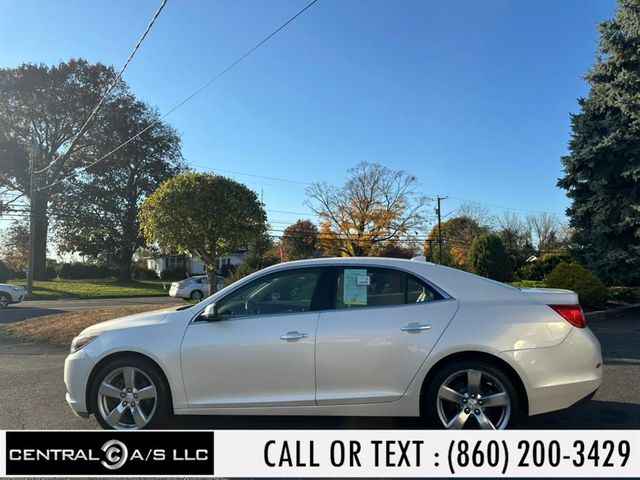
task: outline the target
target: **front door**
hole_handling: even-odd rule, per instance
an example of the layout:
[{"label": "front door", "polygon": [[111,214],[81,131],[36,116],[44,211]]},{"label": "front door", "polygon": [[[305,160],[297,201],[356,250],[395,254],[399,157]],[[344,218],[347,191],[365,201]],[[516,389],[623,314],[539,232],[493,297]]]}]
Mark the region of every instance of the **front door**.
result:
[{"label": "front door", "polygon": [[196,320],[188,326],[181,348],[182,370],[189,406],[193,408],[222,407],[315,405],[315,368],[314,364],[315,336],[319,314],[315,305],[315,294],[321,272],[319,268],[292,269],[260,277],[232,291],[216,303],[218,316],[216,321]]}]

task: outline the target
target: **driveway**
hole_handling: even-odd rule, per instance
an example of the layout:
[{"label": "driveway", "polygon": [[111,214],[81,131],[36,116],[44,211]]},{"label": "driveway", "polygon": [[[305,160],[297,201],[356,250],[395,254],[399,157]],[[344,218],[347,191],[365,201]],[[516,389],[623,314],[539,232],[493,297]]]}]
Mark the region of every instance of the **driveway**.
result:
[{"label": "driveway", "polygon": [[[543,429],[640,429],[640,315],[640,309],[610,315],[604,319],[590,322],[589,326],[601,341],[604,357],[604,382],[594,399],[585,405],[558,412],[527,418],[520,424],[520,428]],[[6,337],[0,328],[0,403],[0,429],[92,429],[98,427],[93,419],[86,420],[75,417],[68,408],[64,400],[65,389],[62,379],[64,359],[67,353],[66,349],[19,342]],[[176,418],[173,427],[194,429],[203,428],[223,429],[228,428],[241,429],[310,428],[407,429],[420,427],[415,419],[399,419],[324,417],[197,417]]]},{"label": "driveway", "polygon": [[182,304],[183,300],[167,296],[157,296],[153,297],[118,298],[102,299],[78,299],[25,301],[18,304],[14,304],[3,310],[0,310],[0,324],[14,322],[30,318],[56,313],[90,309],[98,309],[121,306],[149,305]]}]

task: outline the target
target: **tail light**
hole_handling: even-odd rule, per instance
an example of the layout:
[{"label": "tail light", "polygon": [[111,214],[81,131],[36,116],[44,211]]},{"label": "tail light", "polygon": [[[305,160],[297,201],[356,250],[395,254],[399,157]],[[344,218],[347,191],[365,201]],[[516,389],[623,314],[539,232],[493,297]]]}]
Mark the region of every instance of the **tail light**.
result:
[{"label": "tail light", "polygon": [[585,318],[582,309],[579,305],[548,305],[555,311],[571,324],[578,328],[585,328],[586,326]]}]

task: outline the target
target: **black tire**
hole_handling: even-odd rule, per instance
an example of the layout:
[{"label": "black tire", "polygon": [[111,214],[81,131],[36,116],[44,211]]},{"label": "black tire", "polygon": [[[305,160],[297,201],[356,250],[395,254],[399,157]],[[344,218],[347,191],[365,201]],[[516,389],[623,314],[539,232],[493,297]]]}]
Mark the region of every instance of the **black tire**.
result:
[{"label": "black tire", "polygon": [[5,294],[0,294],[0,310],[8,307],[8,305],[12,303],[12,298]]},{"label": "black tire", "polygon": [[[462,428],[480,428],[480,418],[484,423],[488,418],[494,427],[497,426],[501,429],[509,428],[516,424],[521,412],[519,396],[509,376],[501,369],[486,361],[469,359],[456,361],[446,365],[437,372],[429,383],[422,399],[421,412],[425,423],[432,428],[446,428],[444,421],[454,418],[458,414],[464,419]],[[470,392],[470,386],[464,387],[464,375],[468,379],[468,370],[481,372],[482,386],[478,397],[471,398],[474,394]],[[464,404],[458,404],[454,402],[443,401],[439,407],[439,390],[445,383],[451,388],[463,397]],[[503,393],[508,397],[508,405],[489,407],[485,406],[483,398]],[[457,383],[461,388],[452,388]],[[463,416],[465,409],[470,411]],[[481,411],[477,416],[475,411]],[[485,422],[485,428],[490,428]]]},{"label": "black tire", "polygon": [[[148,422],[142,427],[133,427],[129,429],[148,429],[161,428],[172,418],[172,406],[170,390],[163,375],[152,361],[136,355],[129,355],[114,359],[101,367],[94,377],[91,387],[89,400],[91,411],[100,425],[104,429],[128,429],[121,426],[113,426],[106,421],[101,412],[99,390],[102,382],[117,370],[132,367],[145,375],[137,374],[136,378],[144,380],[144,376],[151,381],[156,390],[156,394],[153,412],[148,418]],[[123,423],[129,420],[134,421],[132,412],[128,411],[122,415]],[[120,400],[114,399],[115,404],[119,404]]]},{"label": "black tire", "polygon": [[202,291],[198,290],[193,290],[190,295],[190,299],[196,301],[201,301],[204,297],[204,295]]}]

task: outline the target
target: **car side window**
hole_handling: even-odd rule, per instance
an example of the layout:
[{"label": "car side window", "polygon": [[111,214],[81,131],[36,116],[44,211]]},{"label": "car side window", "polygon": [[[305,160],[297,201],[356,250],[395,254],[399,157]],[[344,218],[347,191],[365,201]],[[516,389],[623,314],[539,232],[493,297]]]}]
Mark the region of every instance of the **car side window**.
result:
[{"label": "car side window", "polygon": [[440,294],[424,282],[411,275],[401,271],[382,268],[348,268],[340,268],[336,279],[337,285],[335,303],[335,309],[390,306],[428,302],[443,298]]},{"label": "car side window", "polygon": [[320,275],[320,269],[301,269],[277,273],[257,279],[242,287],[226,296],[217,303],[217,314],[222,320],[248,316],[265,315],[273,315],[311,311],[313,299]]}]

